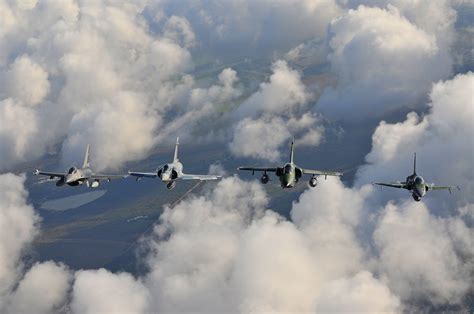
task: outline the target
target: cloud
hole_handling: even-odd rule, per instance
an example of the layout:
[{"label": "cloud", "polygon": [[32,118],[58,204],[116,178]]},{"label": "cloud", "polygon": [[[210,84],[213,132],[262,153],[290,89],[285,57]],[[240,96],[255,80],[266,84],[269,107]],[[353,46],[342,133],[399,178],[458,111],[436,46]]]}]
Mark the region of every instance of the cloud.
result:
[{"label": "cloud", "polygon": [[328,62],[327,58],[330,52],[326,42],[325,43],[325,38],[319,38],[317,37],[304,42],[293,48],[284,55],[285,59],[289,61],[294,62],[301,65],[311,65],[324,64]]},{"label": "cloud", "polygon": [[[28,147],[2,157],[3,171],[24,160],[33,160],[48,150],[61,145],[64,163],[70,163],[83,149],[84,143],[90,142],[98,156],[97,169],[120,168],[125,162],[143,158],[155,144],[176,132],[194,133],[197,121],[213,120],[225,105],[243,95],[237,85],[237,75],[229,69],[214,87],[198,88],[189,72],[192,64],[191,51],[200,45],[215,51],[233,49],[231,43],[262,51],[287,50],[304,42],[316,42],[318,59],[326,59],[325,35],[330,21],[337,18],[331,25],[329,45],[333,51],[330,57],[332,68],[340,78],[340,85],[335,89],[327,89],[319,105],[324,108],[335,100],[344,106],[355,99],[355,105],[388,108],[411,105],[423,96],[432,81],[445,76],[450,65],[448,49],[451,40],[455,13],[447,2],[418,1],[415,5],[397,0],[392,7],[382,3],[366,2],[382,8],[359,7],[346,13],[345,7],[355,8],[360,2],[307,1],[273,4],[266,1],[239,1],[223,6],[213,2],[196,2],[191,6],[166,1],[152,4],[142,2],[126,5],[115,3],[78,3],[71,1],[33,3],[26,5],[2,2],[1,65],[0,71],[7,82],[2,89],[2,101],[13,99],[18,115],[23,114],[22,122],[29,127],[17,136],[9,126],[2,144]],[[255,118],[264,113],[283,118],[300,118],[314,97],[302,82],[300,74],[282,60],[274,62],[270,79],[238,109],[239,119]],[[296,135],[300,143],[316,146],[322,139],[322,129],[314,125]],[[111,133],[119,129],[121,136],[120,157],[103,158],[117,153]],[[139,132],[144,140],[138,145],[126,140]],[[129,115],[131,106],[136,108],[132,119],[114,119],[114,115]],[[399,73],[401,68],[418,68],[422,69],[405,76]],[[128,105],[113,106],[119,95],[127,98]],[[218,133],[228,135],[227,130],[213,130],[204,136],[211,137]],[[374,53],[367,60],[365,52],[366,46],[374,46]],[[399,96],[408,100],[394,103],[393,99]],[[34,106],[27,112],[20,106]],[[370,34],[363,33],[368,29],[377,29]],[[380,85],[397,87],[384,89]],[[301,49],[292,53],[299,55]]]},{"label": "cloud", "polygon": [[[270,211],[254,216],[248,214],[254,212],[253,206],[243,205],[242,201],[248,202],[253,198],[263,200],[246,204],[259,204],[258,209],[265,205],[263,196],[250,194],[245,191],[261,190],[260,186],[234,179],[224,179],[206,199],[198,198],[166,211],[161,222],[162,226],[155,229],[158,235],[170,234],[169,240],[155,244],[157,254],[151,258],[153,271],[147,279],[153,283],[152,293],[158,293],[157,305],[166,311],[255,311],[312,311],[319,295],[323,296],[325,292],[322,287],[362,266],[356,258],[344,259],[341,255],[352,256],[352,251],[346,249],[354,245],[356,250],[360,252],[354,240],[352,227],[341,224],[340,229],[346,228],[352,236],[345,251],[337,244],[346,242],[345,238],[329,236],[318,248],[311,241],[318,241],[318,235],[308,236],[308,232],[315,225],[305,227],[289,222]],[[382,299],[378,300],[380,307],[375,307],[366,299],[367,309],[384,308],[394,311],[399,304],[398,299],[391,294],[386,286],[372,278],[374,291],[381,290]],[[309,216],[316,212],[309,210],[315,202],[309,196],[320,197],[335,188],[330,183],[326,190],[317,193],[313,190],[307,192],[293,212],[300,212],[304,206]],[[325,208],[325,202],[321,206],[325,211],[320,215],[331,221],[326,215],[336,216],[331,208]],[[230,195],[231,201],[222,202],[215,194]],[[321,256],[328,257],[324,248],[337,254],[321,261]],[[336,303],[338,298],[325,296],[327,302]],[[339,222],[339,217],[334,224],[329,224],[328,230],[333,229]],[[334,260],[341,262],[342,267],[334,267]],[[342,187],[340,181],[327,181]],[[182,254],[187,254],[187,259],[177,258]],[[301,216],[301,224],[308,221]],[[192,247],[188,237],[194,238]],[[340,214],[345,215],[341,208]]]},{"label": "cloud", "polygon": [[[435,218],[422,203],[388,203],[374,218],[371,197],[375,190],[368,186],[358,189],[345,188],[339,179],[328,179],[317,188],[305,191],[291,209],[292,222],[267,209],[268,197],[257,182],[244,182],[234,177],[224,179],[212,190],[201,196],[191,197],[172,208],[166,208],[154,230],[154,235],[143,242],[151,248],[147,260],[150,272],[142,278],[136,280],[125,274],[111,274],[104,270],[78,272],[74,286],[72,308],[82,312],[85,308],[77,306],[78,300],[88,300],[87,307],[91,310],[116,308],[112,297],[97,297],[97,289],[77,289],[81,276],[87,276],[87,286],[101,287],[105,277],[107,283],[119,281],[127,295],[120,299],[133,299],[126,304],[138,304],[132,311],[152,309],[164,312],[187,311],[207,312],[212,311],[320,311],[356,309],[363,311],[381,311],[398,312],[407,307],[422,304],[462,304],[462,297],[468,292],[472,264],[462,262],[474,255],[470,245],[473,231],[460,218]],[[360,228],[366,228],[368,219],[375,224],[367,239],[360,237]]]},{"label": "cloud", "polygon": [[358,169],[356,187],[375,180],[379,181],[401,180],[412,171],[412,152],[416,151],[418,156],[417,173],[425,176],[426,181],[441,185],[459,184],[462,191],[454,191],[452,196],[442,191],[430,191],[420,204],[407,200],[385,203],[394,197],[406,199],[408,195],[388,189],[371,195],[366,199],[368,204],[386,204],[375,227],[374,237],[375,245],[380,255],[379,268],[388,278],[390,287],[404,300],[428,300],[433,304],[462,303],[462,299],[472,286],[472,273],[473,265],[469,261],[473,256],[472,243],[473,228],[467,223],[470,209],[473,205],[472,166],[470,162],[474,153],[471,146],[466,144],[466,139],[471,139],[474,131],[469,116],[472,116],[472,96],[469,90],[474,81],[474,74],[470,73],[460,74],[448,81],[441,81],[433,85],[430,95],[429,111],[423,118],[411,112],[404,122],[390,124],[382,121],[373,134],[372,150],[366,157],[368,164]]},{"label": "cloud", "polygon": [[167,21],[165,25],[164,32],[164,36],[171,39],[176,42],[180,43],[181,45],[189,48],[195,45],[196,43],[195,35],[190,24],[187,19],[182,17],[173,15]]},{"label": "cloud", "polygon": [[275,213],[268,211],[262,219],[254,222],[242,234],[239,249],[231,279],[239,302],[239,309],[244,312],[307,312],[311,308],[320,278],[320,272],[314,267],[315,259],[305,239],[304,234],[300,233],[292,223],[285,221]]},{"label": "cloud", "polygon": [[221,56],[236,55],[268,55],[275,51],[281,50],[285,51],[305,40],[325,34],[326,28],[331,19],[339,14],[341,10],[336,1],[321,0],[313,1],[297,1],[276,3],[265,0],[259,1],[236,1],[228,2],[224,5],[218,1],[196,1],[191,5],[178,4],[172,1],[165,1],[155,6],[152,15],[160,16],[169,12],[185,17],[190,23],[200,43],[214,54]]},{"label": "cloud", "polygon": [[[319,120],[310,114],[305,114],[300,119],[296,118],[291,118],[288,120],[278,117],[271,117],[267,116],[257,119],[246,118],[239,121],[235,127],[232,141],[229,145],[229,149],[235,156],[259,158],[274,162],[279,161],[283,157],[279,149],[285,144],[289,142],[293,134],[299,135],[296,139],[296,144],[302,146],[306,145],[311,146],[316,146],[320,144],[323,139],[323,135],[325,130],[323,126],[315,126]],[[310,123],[306,125],[304,121],[308,119]],[[289,152],[289,148],[284,151]]]},{"label": "cloud", "polygon": [[[337,87],[326,89],[319,100],[318,104],[322,112],[333,117],[349,116],[361,119],[368,114],[379,115],[399,108],[416,106],[423,98],[433,82],[446,77],[450,74],[452,61],[447,51],[449,47],[443,44],[436,34],[411,22],[397,7],[389,5],[386,9],[373,7],[359,6],[356,10],[352,10],[333,21],[330,26],[329,45],[332,51],[329,56],[332,71],[338,76]],[[453,23],[452,18],[445,23]]]},{"label": "cloud", "polygon": [[[99,3],[87,4],[71,1],[58,3],[54,1],[31,5],[27,8],[4,4],[6,14],[11,11],[12,21],[17,27],[7,28],[5,35],[0,38],[5,59],[0,70],[0,80],[7,82],[0,90],[0,110],[5,112],[0,135],[0,147],[15,147],[2,150],[0,169],[7,170],[20,162],[33,160],[57,147],[61,147],[62,167],[77,162],[88,142],[92,147],[91,163],[95,170],[119,169],[125,162],[144,158],[154,146],[179,133],[182,137],[196,132],[203,137],[214,137],[213,131],[201,131],[200,125],[221,116],[227,105],[243,95],[237,74],[232,68],[226,68],[220,73],[215,84],[201,88],[188,73],[192,64],[190,48],[198,44],[192,26],[184,16],[162,14],[162,21],[147,20],[154,5],[143,3],[128,5]],[[24,126],[20,132],[14,122],[18,122]]]},{"label": "cloud", "polygon": [[316,312],[383,312],[400,312],[401,308],[401,303],[399,299],[393,295],[388,287],[380,281],[373,277],[373,274],[367,271],[361,271],[351,278],[343,278],[330,282],[319,297],[316,306]]},{"label": "cloud", "polygon": [[230,68],[225,68],[218,76],[218,85],[213,85],[208,88],[196,88],[191,91],[190,95],[189,106],[193,107],[197,107],[202,106],[206,102],[214,102],[223,103],[230,100],[234,99],[240,96],[243,92],[237,86],[239,79],[236,71]]},{"label": "cloud", "polygon": [[[109,102],[83,110],[75,115],[71,122],[69,135],[63,144],[66,160],[78,160],[84,155],[86,144],[91,144],[92,148],[93,164],[94,169],[102,169],[116,165],[120,165],[125,160],[129,159],[134,160],[143,158],[155,143],[153,135],[156,127],[156,118],[148,110],[141,95],[119,92]],[[126,159],[122,155],[127,155]]]},{"label": "cloud", "polygon": [[0,304],[5,304],[5,298],[9,293],[17,279],[17,277],[21,271],[22,265],[20,258],[23,251],[31,242],[38,231],[37,226],[39,218],[35,213],[32,206],[27,204],[27,193],[24,187],[25,177],[11,174],[2,174],[0,177],[0,274]]},{"label": "cloud", "polygon": [[[474,230],[458,216],[444,218],[436,216],[425,204],[408,200],[401,202],[374,202],[374,194],[378,191],[367,185],[359,188],[346,188],[337,180],[328,180],[302,194],[298,203],[294,204],[291,213],[294,223],[306,234],[306,238],[311,244],[311,251],[317,252],[318,260],[314,265],[326,278],[328,284],[321,288],[321,295],[337,295],[332,289],[341,289],[350,285],[352,281],[359,281],[351,277],[355,273],[368,271],[373,274],[361,276],[370,283],[370,277],[374,275],[375,279],[371,284],[380,289],[381,297],[369,299],[385,300],[382,304],[396,308],[401,305],[400,300],[406,306],[411,305],[416,307],[427,302],[435,306],[443,304],[463,304],[463,299],[471,287],[473,265],[469,261],[474,253],[470,245]],[[348,292],[348,296],[342,301],[332,302],[322,301],[321,309],[344,309],[346,300],[357,306],[360,299],[362,309],[365,294],[357,294],[352,298],[352,292]],[[381,305],[371,302],[370,307],[374,309]]]},{"label": "cloud", "polygon": [[352,273],[362,268],[364,252],[355,234],[355,229],[359,224],[364,213],[365,199],[371,188],[365,187],[359,191],[344,187],[340,180],[330,178],[322,180],[316,189],[311,189],[302,194],[297,202],[293,204],[291,212],[292,220],[305,235],[313,252],[317,252],[318,257],[314,267],[320,270],[321,276],[327,280],[332,280]]},{"label": "cloud", "polygon": [[279,60],[272,64],[272,74],[267,82],[261,83],[259,90],[247,99],[237,110],[237,114],[241,115],[250,116],[260,113],[273,113],[277,114],[286,113],[288,114],[296,111],[310,99],[311,95],[306,89],[301,80],[300,74],[296,71],[290,68],[285,61]]},{"label": "cloud", "polygon": [[217,163],[214,163],[209,166],[209,170],[208,173],[210,174],[223,176],[227,176],[228,174],[228,173],[220,162],[215,162]]},{"label": "cloud", "polygon": [[1,154],[0,169],[4,169],[8,167],[13,163],[17,162],[24,161],[27,155],[39,157],[42,153],[41,146],[36,144],[33,137],[38,131],[38,122],[34,112],[32,109],[10,98],[0,101],[0,148]]},{"label": "cloud", "polygon": [[[191,198],[170,209],[166,209],[155,229],[155,237],[148,242],[153,252],[148,258],[151,271],[146,277],[146,283],[152,296],[153,307],[165,312],[184,311],[208,312],[213,311],[231,312],[236,311],[250,312],[273,311],[313,311],[317,306],[328,307],[339,303],[340,295],[335,295],[331,292],[339,288],[338,282],[347,280],[352,283],[355,294],[358,289],[367,289],[381,297],[376,300],[355,296],[347,299],[346,306],[356,305],[366,309],[396,311],[400,303],[387,286],[365,272],[352,278],[353,273],[363,269],[362,251],[355,235],[355,227],[358,223],[357,213],[347,208],[342,200],[335,206],[330,203],[334,198],[328,197],[325,201],[323,196],[330,194],[344,195],[341,190],[348,190],[347,200],[357,196],[361,201],[355,203],[355,208],[362,206],[362,199],[357,193],[343,187],[339,180],[327,180],[327,187],[319,191],[315,189],[305,192],[292,212],[299,217],[295,223],[287,220],[272,211],[264,211],[268,202],[266,194],[258,183],[242,181],[236,178],[226,178],[204,196]],[[316,226],[328,227],[320,232],[312,233]],[[314,199],[322,199],[318,206],[318,210],[314,210]],[[340,229],[345,234],[338,236]]]},{"label": "cloud", "polygon": [[48,93],[50,89],[50,84],[48,80],[48,73],[39,65],[35,63],[29,57],[24,55],[16,58],[14,62],[10,66],[9,70],[5,73],[2,79],[3,83],[4,93],[28,106],[34,106],[40,103]]},{"label": "cloud", "polygon": [[137,280],[127,273],[122,273],[114,274],[104,269],[90,270],[79,271],[75,273],[75,277],[74,284],[72,288],[72,300],[70,306],[73,313],[104,313],[108,312],[123,313],[145,313],[147,310],[147,305],[149,301],[149,296],[146,289],[141,282]]},{"label": "cloud", "polygon": [[183,94],[179,105],[174,108],[176,112],[176,117],[170,121],[163,123],[163,127],[160,131],[157,137],[157,141],[164,141],[176,135],[185,136],[191,134],[196,138],[207,139],[213,139],[217,136],[213,132],[219,132],[219,127],[226,124],[226,117],[222,117],[222,112],[234,101],[241,96],[242,92],[239,85],[239,79],[235,70],[226,67],[218,76],[218,81],[214,84],[206,88],[190,86]]},{"label": "cloud", "polygon": [[[474,130],[470,117],[474,116],[472,92],[470,88],[474,83],[474,73],[459,74],[451,80],[435,83],[430,94],[429,111],[423,118],[414,113],[408,114],[405,121],[392,124],[381,122],[375,131],[372,138],[372,150],[366,157],[368,165],[362,167],[357,171],[358,185],[377,180],[402,180],[408,175],[412,173],[412,152],[417,152],[417,173],[423,176],[429,183],[433,182],[438,185],[457,185],[461,186],[461,191],[455,191],[452,197],[447,196],[443,191],[430,191],[426,200],[431,208],[448,210],[454,206],[464,206],[468,203],[474,202],[472,195],[474,188],[472,181],[472,165],[470,161],[474,155],[472,145],[466,145],[466,140],[472,139]],[[382,194],[385,199],[394,195],[395,191],[386,191]]]},{"label": "cloud", "polygon": [[317,128],[315,129],[311,129],[306,133],[302,136],[302,138],[297,140],[296,143],[298,145],[313,146],[317,146],[321,143],[323,136],[324,128]]},{"label": "cloud", "polygon": [[[366,157],[367,165],[359,169],[354,187],[347,187],[337,178],[322,180],[316,189],[307,189],[292,206],[289,220],[269,210],[269,196],[258,182],[246,182],[234,177],[226,178],[200,196],[190,196],[172,208],[166,206],[152,234],[141,242],[149,251],[145,259],[149,272],[137,278],[127,273],[112,273],[104,269],[71,271],[66,266],[52,262],[37,263],[25,270],[21,262],[22,255],[37,233],[38,218],[28,203],[23,177],[0,174],[0,234],[4,232],[0,246],[0,311],[144,312],[349,311],[398,312],[430,306],[443,308],[447,304],[466,309],[465,297],[473,288],[473,228],[467,221],[472,218],[472,147],[465,142],[472,137],[472,72],[433,85],[427,112],[423,117],[411,112],[404,121],[393,123],[381,122],[373,135],[372,151]],[[219,74],[217,82],[207,87],[200,86],[188,72],[191,65],[191,51],[204,41],[220,51],[228,42],[249,43],[249,51],[266,44],[269,49],[293,47],[312,37],[318,48],[322,45],[315,37],[324,35],[327,23],[341,11],[333,2],[322,1],[281,4],[262,2],[236,2],[229,6],[197,2],[189,6],[176,5],[176,11],[169,15],[170,5],[79,3],[54,1],[24,5],[0,3],[0,76],[10,82],[1,88],[0,113],[0,170],[39,156],[47,149],[61,142],[65,161],[82,154],[85,144],[91,141],[95,165],[99,169],[119,167],[128,160],[142,159],[153,146],[179,131],[190,135],[201,121],[223,116],[233,133],[230,149],[236,156],[263,158],[278,161],[281,149],[294,134],[299,145],[318,145],[323,139],[323,119],[312,111],[314,96],[294,67],[283,61],[273,62],[271,76],[234,112],[222,114],[245,93],[236,71],[228,67]],[[453,20],[446,3],[392,1],[396,6],[366,7],[351,0],[345,4],[356,8],[335,19],[329,28],[330,66],[338,76],[338,85],[325,91],[319,103],[327,113],[351,112],[380,113],[421,103],[434,82],[449,75],[451,62],[448,52]],[[377,179],[400,179],[411,170],[411,151],[419,153],[418,171],[435,183],[460,184],[463,188],[452,197],[432,191],[421,203],[388,199],[401,191],[380,191],[366,184]],[[302,45],[288,56],[300,59],[312,45]],[[31,71],[34,88],[23,92],[24,76]],[[48,285],[50,295],[39,298],[39,289]],[[298,36],[276,40],[297,30]],[[324,60],[325,49],[315,49],[319,53]],[[25,126],[18,130],[15,123]]]},{"label": "cloud", "polygon": [[290,68],[286,61],[278,60],[272,64],[272,74],[267,82],[261,83],[259,89],[245,101],[232,113],[233,119],[237,121],[234,126],[232,141],[229,145],[230,150],[235,156],[260,158],[278,162],[280,155],[279,148],[293,136],[297,138],[297,143],[301,145],[312,145],[317,146],[322,140],[324,128],[321,124],[321,119],[310,111],[309,105],[313,95],[303,83],[300,73]]},{"label": "cloud", "polygon": [[[0,90],[0,109],[3,113],[0,129],[0,147],[13,147],[13,149],[2,149],[0,169],[4,171],[21,162],[35,159],[54,147],[62,147],[62,159],[64,164],[74,163],[82,154],[86,144],[90,143],[93,151],[92,164],[96,170],[120,168],[125,162],[144,158],[153,146],[165,139],[156,130],[162,130],[167,134],[177,132],[181,127],[184,134],[190,133],[198,121],[213,114],[216,106],[240,95],[237,76],[231,69],[224,70],[219,78],[219,83],[207,89],[195,87],[193,78],[185,72],[191,69],[191,55],[188,48],[194,45],[196,40],[191,26],[184,17],[171,15],[159,30],[151,30],[144,12],[150,8],[146,3],[135,3],[131,5],[96,3],[77,3],[73,1],[48,2],[34,3],[27,7],[4,4],[6,23],[4,33],[0,38],[2,49],[0,80],[5,83]],[[184,104],[191,102],[193,108]]]},{"label": "cloud", "polygon": [[247,184],[233,176],[220,181],[214,190],[203,196],[195,197],[179,204],[172,209],[167,207],[160,219],[160,223],[155,228],[156,239],[151,239],[146,243],[151,246],[152,252],[148,257],[148,263],[150,271],[146,278],[146,282],[151,291],[153,308],[159,309],[164,312],[187,311],[195,311],[202,312],[235,310],[232,290],[228,283],[238,246],[239,236],[243,229],[256,217],[261,217],[268,200],[267,196],[258,182]]},{"label": "cloud", "polygon": [[[346,188],[338,178],[327,179],[316,188],[305,191],[291,209],[292,220],[288,220],[267,209],[269,198],[258,182],[246,182],[234,177],[224,179],[202,196],[191,196],[172,208],[166,208],[152,234],[141,243],[149,249],[146,260],[150,272],[137,279],[127,273],[111,273],[106,270],[81,270],[71,274],[62,266],[49,262],[33,266],[19,283],[8,304],[13,306],[35,307],[47,310],[68,307],[73,313],[119,311],[142,313],[149,311],[174,312],[245,311],[320,311],[356,309],[363,311],[381,311],[398,312],[409,306],[451,304],[462,306],[462,299],[468,290],[473,264],[463,262],[474,257],[471,242],[473,231],[459,217],[441,218],[433,216],[424,204],[411,202],[380,204],[374,204],[371,199],[376,190],[369,186],[358,188]],[[55,277],[52,295],[46,300],[39,300],[34,292],[41,282]],[[367,222],[373,222],[373,229],[368,228]],[[368,237],[360,236],[363,229]],[[70,278],[75,278],[69,289]],[[374,208],[381,211],[374,214]]]},{"label": "cloud", "polygon": [[[38,263],[32,266],[26,273],[13,293],[7,307],[6,313],[31,313],[46,314],[58,311],[65,303],[71,280],[71,276],[68,269],[63,265],[59,265],[50,261],[42,263]],[[44,293],[46,288],[48,293]]]},{"label": "cloud", "polygon": [[[416,2],[400,0],[379,1],[367,0],[350,0],[346,5],[351,8],[356,8],[360,5],[373,6],[381,8],[386,8],[390,6],[396,7],[398,11],[412,23],[429,34],[434,34],[438,43],[440,43],[440,46],[445,48],[450,45],[453,39],[454,23],[457,17],[454,7],[456,5],[455,1],[443,0],[437,1],[421,0]],[[447,50],[441,53],[449,53]]]},{"label": "cloud", "polygon": [[[465,258],[472,258],[474,251],[471,246],[468,256],[463,256],[462,252],[457,252],[456,246],[468,246],[474,234],[474,230],[470,229],[458,218],[444,219],[431,216],[424,204],[408,201],[398,207],[390,203],[385,207],[374,235],[375,244],[380,253],[380,268],[388,276],[389,284],[398,295],[404,300],[417,299],[421,300],[426,299],[436,304],[454,304],[459,303],[472,284],[472,265],[465,264]],[[452,227],[459,233],[464,233],[466,237],[453,237],[450,231]]]},{"label": "cloud", "polygon": [[240,121],[235,128],[232,142],[229,145],[230,150],[235,156],[252,157],[256,157],[268,160],[269,161],[278,161],[280,154],[278,149],[283,143],[287,142],[291,135],[285,125],[285,121],[280,118],[265,118],[254,120],[250,118],[247,118]]}]

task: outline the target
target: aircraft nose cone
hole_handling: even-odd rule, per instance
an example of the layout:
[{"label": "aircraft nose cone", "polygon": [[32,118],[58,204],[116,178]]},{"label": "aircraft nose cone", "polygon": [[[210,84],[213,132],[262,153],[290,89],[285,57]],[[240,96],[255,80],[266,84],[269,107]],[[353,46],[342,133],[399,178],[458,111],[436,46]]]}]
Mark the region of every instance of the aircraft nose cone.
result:
[{"label": "aircraft nose cone", "polygon": [[423,197],[425,193],[425,190],[423,185],[417,185],[416,187],[415,185],[415,190],[416,194],[420,197]]},{"label": "aircraft nose cone", "polygon": [[170,179],[170,175],[167,173],[163,173],[161,177],[163,181],[168,181]]}]

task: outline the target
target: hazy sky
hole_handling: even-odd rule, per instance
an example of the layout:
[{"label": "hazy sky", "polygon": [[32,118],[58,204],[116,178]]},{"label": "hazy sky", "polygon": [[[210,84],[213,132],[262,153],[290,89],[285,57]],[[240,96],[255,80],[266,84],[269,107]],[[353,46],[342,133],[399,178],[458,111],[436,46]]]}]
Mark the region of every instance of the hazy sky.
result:
[{"label": "hazy sky", "polygon": [[[326,312],[330,311],[399,312],[446,306],[467,310],[474,292],[474,75],[472,71],[472,20],[473,4],[468,1],[395,0],[387,1],[316,0],[156,1],[0,1],[0,313],[29,313],[264,312]],[[104,269],[74,271],[53,261],[23,265],[22,256],[41,231],[41,218],[29,203],[24,174],[11,174],[20,164],[33,163],[49,153],[57,154],[65,165],[82,153],[87,142],[94,151],[93,164],[96,170],[120,171],[127,162],[144,160],[156,147],[179,135],[185,140],[220,142],[230,155],[275,163],[286,157],[288,140],[294,136],[298,145],[315,148],[326,140],[328,128],[339,127],[340,120],[366,129],[377,120],[364,166],[358,167],[354,186],[346,186],[337,178],[329,179],[314,189],[308,189],[291,205],[289,220],[269,209],[269,196],[257,182],[227,177],[202,196],[192,196],[163,213],[151,236],[141,243],[150,251],[144,258],[150,272],[140,277],[127,273],[112,273]],[[454,198],[440,191],[416,204],[404,193],[380,192],[369,184],[378,178],[401,180],[410,172],[413,151],[422,156],[422,169],[436,183],[461,185]],[[410,112],[394,122],[393,112]],[[255,64],[255,68],[239,71],[241,64]]]}]

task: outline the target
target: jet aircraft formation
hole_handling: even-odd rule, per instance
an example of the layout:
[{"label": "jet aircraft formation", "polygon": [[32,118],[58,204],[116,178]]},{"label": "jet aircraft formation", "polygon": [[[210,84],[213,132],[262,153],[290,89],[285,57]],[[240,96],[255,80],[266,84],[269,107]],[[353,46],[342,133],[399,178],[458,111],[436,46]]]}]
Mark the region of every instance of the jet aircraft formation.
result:
[{"label": "jet aircraft formation", "polygon": [[[114,179],[125,178],[129,176],[136,177],[137,181],[143,178],[158,178],[164,183],[169,190],[173,189],[176,185],[176,180],[198,180],[203,181],[220,179],[222,176],[214,175],[188,174],[183,173],[183,165],[178,158],[179,136],[176,143],[172,162],[158,166],[155,171],[145,172],[129,171],[128,174],[99,174],[92,171],[89,164],[90,146],[87,145],[82,167],[78,168],[72,165],[66,172],[52,172],[35,170],[34,174],[46,176],[53,180],[57,177],[56,186],[62,186],[67,185],[72,186],[85,185],[91,188],[95,188],[99,187],[101,181],[110,181]],[[307,185],[314,188],[318,186],[318,176],[342,176],[343,172],[309,169],[301,168],[294,163],[294,139],[291,143],[289,162],[282,165],[267,167],[239,167],[237,170],[257,172],[263,172],[259,182],[266,185],[270,180],[268,173],[274,173],[279,179],[281,188],[285,189],[294,187],[304,175],[311,175]],[[413,173],[403,182],[399,181],[387,183],[377,182],[375,185],[385,186],[405,189],[411,192],[412,196],[415,201],[420,201],[427,191],[447,189],[451,193],[453,187],[460,188],[456,186],[437,186],[432,183],[428,185],[421,176],[417,175],[416,170],[416,154],[415,152]]]}]

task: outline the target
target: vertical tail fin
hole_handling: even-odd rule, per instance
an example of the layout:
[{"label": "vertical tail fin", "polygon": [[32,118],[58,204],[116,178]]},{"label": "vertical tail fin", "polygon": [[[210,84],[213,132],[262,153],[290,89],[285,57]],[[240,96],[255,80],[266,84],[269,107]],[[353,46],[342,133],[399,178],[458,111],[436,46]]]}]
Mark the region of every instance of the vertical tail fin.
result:
[{"label": "vertical tail fin", "polygon": [[175,162],[179,161],[178,156],[178,151],[179,141],[179,137],[177,137],[176,142],[175,150],[174,153],[174,157],[173,162]]},{"label": "vertical tail fin", "polygon": [[90,145],[88,144],[87,143],[86,150],[83,163],[82,168],[89,168],[90,166],[89,161],[90,149]]},{"label": "vertical tail fin", "polygon": [[414,154],[414,159],[413,170],[413,174],[416,174],[416,151]]},{"label": "vertical tail fin", "polygon": [[294,159],[294,138],[292,138],[291,146],[290,159],[290,163],[293,163]]}]

